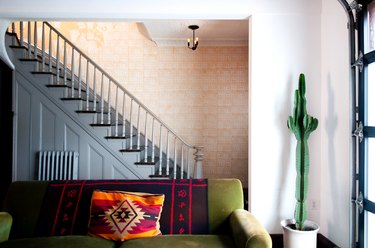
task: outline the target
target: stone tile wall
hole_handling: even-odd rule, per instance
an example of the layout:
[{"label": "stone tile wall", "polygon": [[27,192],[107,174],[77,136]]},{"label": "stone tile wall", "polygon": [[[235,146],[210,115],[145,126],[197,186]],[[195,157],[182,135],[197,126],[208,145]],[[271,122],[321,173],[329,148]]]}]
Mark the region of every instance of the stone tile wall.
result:
[{"label": "stone tile wall", "polygon": [[158,47],[139,32],[136,23],[75,23],[51,23],[110,74],[114,78],[120,82],[174,130],[190,143],[204,146],[204,176],[211,178],[225,178],[232,177],[239,178],[247,187],[248,165],[248,47],[199,47],[195,52],[184,47]]}]

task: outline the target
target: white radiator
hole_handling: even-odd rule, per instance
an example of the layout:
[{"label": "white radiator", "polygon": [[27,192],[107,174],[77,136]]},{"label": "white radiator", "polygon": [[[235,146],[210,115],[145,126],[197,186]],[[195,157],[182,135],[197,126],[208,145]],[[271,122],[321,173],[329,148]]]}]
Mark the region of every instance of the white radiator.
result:
[{"label": "white radiator", "polygon": [[73,180],[78,178],[78,156],[79,156],[78,152],[68,151],[40,151],[39,154],[38,180]]}]

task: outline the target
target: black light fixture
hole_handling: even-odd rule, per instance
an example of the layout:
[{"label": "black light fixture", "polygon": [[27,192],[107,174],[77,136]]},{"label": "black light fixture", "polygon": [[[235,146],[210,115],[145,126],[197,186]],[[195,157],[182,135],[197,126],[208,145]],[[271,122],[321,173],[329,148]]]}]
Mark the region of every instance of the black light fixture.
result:
[{"label": "black light fixture", "polygon": [[196,50],[198,46],[198,37],[195,37],[195,30],[196,30],[200,27],[196,25],[190,25],[187,27],[193,31],[192,47],[191,45],[190,47],[190,39],[191,38],[187,39],[188,48],[194,50]]}]

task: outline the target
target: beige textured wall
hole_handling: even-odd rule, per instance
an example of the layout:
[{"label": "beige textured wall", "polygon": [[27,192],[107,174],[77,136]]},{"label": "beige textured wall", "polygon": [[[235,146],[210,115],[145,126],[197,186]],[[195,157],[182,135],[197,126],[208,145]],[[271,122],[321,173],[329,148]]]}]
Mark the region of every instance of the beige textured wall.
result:
[{"label": "beige textured wall", "polygon": [[184,47],[173,48],[169,47],[158,47],[139,33],[136,23],[51,23],[59,30],[123,85],[188,142],[195,145],[203,145],[205,154],[203,168],[205,177],[214,178],[222,178],[233,177],[238,178],[247,186],[248,164],[248,47],[200,47],[194,52]]}]

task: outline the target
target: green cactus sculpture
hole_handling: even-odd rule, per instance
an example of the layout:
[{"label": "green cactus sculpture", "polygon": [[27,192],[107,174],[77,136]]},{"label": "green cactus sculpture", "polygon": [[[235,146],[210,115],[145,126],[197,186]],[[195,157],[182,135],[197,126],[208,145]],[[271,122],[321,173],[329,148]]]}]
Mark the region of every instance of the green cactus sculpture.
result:
[{"label": "green cactus sculpture", "polygon": [[299,88],[295,90],[293,116],[289,116],[287,124],[289,129],[293,132],[297,140],[296,155],[296,169],[297,173],[296,184],[296,190],[295,194],[296,202],[294,217],[296,222],[296,229],[303,230],[304,224],[307,214],[307,206],[306,202],[308,187],[309,159],[309,153],[307,141],[310,135],[318,126],[318,119],[308,115],[306,109],[306,101],[305,94],[306,90],[304,73],[299,75]]}]

